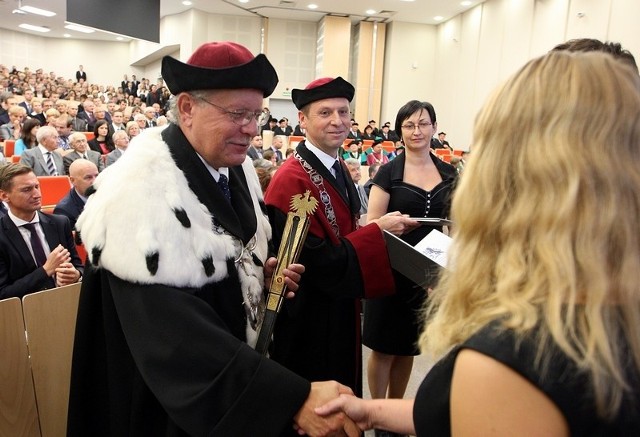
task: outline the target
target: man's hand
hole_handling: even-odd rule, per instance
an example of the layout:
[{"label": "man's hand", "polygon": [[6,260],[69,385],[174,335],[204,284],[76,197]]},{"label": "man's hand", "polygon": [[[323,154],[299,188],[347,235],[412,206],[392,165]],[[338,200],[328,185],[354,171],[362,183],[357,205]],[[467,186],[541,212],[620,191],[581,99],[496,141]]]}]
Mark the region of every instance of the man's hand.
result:
[{"label": "man's hand", "polygon": [[340,411],[321,417],[315,413],[314,409],[336,398],[342,394],[353,394],[350,388],[334,381],[313,382],[311,390],[307,399],[294,418],[295,427],[300,435],[307,434],[311,436],[341,436],[346,435],[350,437],[356,437],[360,435],[360,430],[344,413]]},{"label": "man's hand", "polygon": [[[291,264],[283,270],[283,274],[285,277],[285,282],[288,291],[286,297],[289,298],[293,298],[298,288],[298,285],[305,270],[305,267],[301,264]],[[271,285],[271,280],[277,264],[277,259],[274,257],[270,257],[266,262],[264,268],[265,287],[269,289]]]},{"label": "man's hand", "polygon": [[395,235],[401,235],[418,227],[420,223],[414,220],[411,220],[408,215],[404,215],[397,211],[388,213],[375,220],[370,221],[379,225],[381,230],[386,230]]},{"label": "man's hand", "polygon": [[72,284],[78,282],[80,276],[80,272],[76,269],[74,265],[69,262],[62,263],[55,271],[56,273],[56,286],[62,286]]},{"label": "man's hand", "polygon": [[64,263],[68,263],[70,260],[70,254],[68,250],[61,245],[59,245],[51,251],[47,257],[46,261],[43,267],[46,272],[48,276],[52,276],[57,271],[55,270]]}]

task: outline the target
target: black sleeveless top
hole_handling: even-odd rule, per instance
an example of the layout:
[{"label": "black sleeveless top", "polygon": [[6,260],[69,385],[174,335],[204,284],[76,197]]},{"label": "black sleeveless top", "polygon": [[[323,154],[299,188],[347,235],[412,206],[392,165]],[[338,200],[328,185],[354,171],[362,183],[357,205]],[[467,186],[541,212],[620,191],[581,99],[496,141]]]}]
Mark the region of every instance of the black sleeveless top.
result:
[{"label": "black sleeveless top", "polygon": [[579,370],[559,349],[555,348],[547,370],[544,375],[534,366],[536,353],[535,344],[532,338],[517,341],[512,331],[497,332],[495,324],[490,324],[453,350],[436,364],[424,379],[416,395],[413,416],[417,436],[451,436],[450,405],[450,391],[454,365],[458,352],[464,348],[472,349],[493,358],[509,367],[527,379],[551,399],[560,410],[568,424],[571,436],[640,436],[640,379],[636,371],[631,383],[634,393],[627,393],[617,417],[611,423],[597,416],[592,387],[587,374]]}]

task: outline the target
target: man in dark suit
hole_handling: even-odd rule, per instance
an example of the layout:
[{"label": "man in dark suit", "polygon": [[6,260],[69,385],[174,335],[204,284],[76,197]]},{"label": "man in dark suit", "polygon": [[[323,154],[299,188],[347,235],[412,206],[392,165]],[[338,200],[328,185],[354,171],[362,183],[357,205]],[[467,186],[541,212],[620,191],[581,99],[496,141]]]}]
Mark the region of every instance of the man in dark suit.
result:
[{"label": "man in dark suit", "polygon": [[74,228],[77,220],[79,216],[82,212],[87,199],[86,196],[87,189],[91,186],[98,175],[98,168],[94,163],[84,159],[77,159],[71,163],[69,170],[69,174],[72,187],[67,195],[58,202],[53,213],[68,217],[72,228]]},{"label": "man in dark suit", "polygon": [[29,166],[37,176],[50,176],[61,175],[64,171],[63,160],[60,154],[54,152],[57,148],[58,134],[55,128],[48,126],[44,126],[39,128],[36,134],[36,138],[38,142],[38,146],[24,151],[21,156],[20,163]]},{"label": "man in dark suit", "polygon": [[99,152],[94,151],[89,148],[86,137],[83,133],[75,132],[69,136],[69,144],[73,151],[65,155],[63,159],[64,167],[64,174],[70,175],[70,166],[75,160],[82,159],[86,160],[94,164],[100,173],[104,168],[104,163]]},{"label": "man in dark suit", "polygon": [[448,141],[445,140],[446,134],[445,132],[439,132],[437,138],[432,138],[431,143],[431,148],[434,149],[447,149],[452,150],[452,149],[449,144]]},{"label": "man in dark suit", "polygon": [[0,299],[12,297],[22,297],[27,294],[77,282],[81,278],[83,270],[82,263],[77,254],[69,222],[66,217],[45,214],[40,212],[41,204],[41,196],[38,179],[31,169],[25,165],[18,164],[3,167],[0,171],[0,195],[9,208],[8,214],[0,218]]},{"label": "man in dark suit", "polygon": [[275,127],[274,132],[274,136],[278,135],[289,136],[293,134],[293,129],[292,127],[288,125],[288,121],[286,118],[282,118],[279,122],[279,126]]},{"label": "man in dark suit", "polygon": [[259,135],[255,135],[252,139],[247,154],[252,160],[262,158],[263,148],[263,138]]},{"label": "man in dark suit", "polygon": [[79,68],[77,72],[76,70],[76,78],[77,82],[80,82],[81,80],[84,82],[86,82],[87,78],[86,72],[84,72],[83,67],[83,65],[79,65]]}]

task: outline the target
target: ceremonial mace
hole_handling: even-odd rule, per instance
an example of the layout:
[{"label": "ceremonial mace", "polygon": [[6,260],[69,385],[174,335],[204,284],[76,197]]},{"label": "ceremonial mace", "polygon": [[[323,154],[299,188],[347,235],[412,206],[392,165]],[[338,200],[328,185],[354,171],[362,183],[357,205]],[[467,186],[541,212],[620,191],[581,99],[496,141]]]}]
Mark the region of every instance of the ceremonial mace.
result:
[{"label": "ceremonial mace", "polygon": [[287,289],[284,278],[283,271],[287,266],[297,261],[305,241],[309,226],[309,217],[316,209],[318,202],[307,189],[304,194],[293,195],[290,202],[290,211],[287,215],[287,219],[278,251],[276,267],[266,300],[266,309],[256,345],[255,350],[266,356],[277,316],[281,308],[283,299]]}]

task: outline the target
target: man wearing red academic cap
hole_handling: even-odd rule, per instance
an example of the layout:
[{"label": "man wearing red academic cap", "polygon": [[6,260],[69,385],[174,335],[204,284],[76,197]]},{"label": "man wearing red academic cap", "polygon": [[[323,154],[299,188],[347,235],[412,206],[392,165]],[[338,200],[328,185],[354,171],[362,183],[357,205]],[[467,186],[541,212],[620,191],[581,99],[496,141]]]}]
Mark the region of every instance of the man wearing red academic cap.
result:
[{"label": "man wearing red academic cap", "polygon": [[[264,55],[253,56],[247,49],[235,43],[209,43],[198,48],[186,63],[165,56],[162,63],[162,75],[173,95],[171,125],[146,129],[132,143],[119,162],[100,175],[77,223],[92,265],[84,278],[77,318],[68,420],[68,436],[277,436],[296,425],[313,436],[351,425],[341,414],[324,421],[313,413],[314,406],[349,390],[334,382],[312,383],[252,350],[262,318],[265,278],[271,275],[276,259],[268,257],[271,229],[262,207],[261,187],[247,153],[251,138],[257,134],[263,99],[272,93],[278,81],[275,70]],[[293,264],[285,270],[286,282],[295,291],[303,268]]]},{"label": "man wearing red academic cap", "polygon": [[394,289],[393,279],[382,231],[387,230],[398,235],[416,226],[416,222],[395,212],[386,215],[364,227],[358,227],[360,199],[348,171],[338,153],[351,127],[349,104],[354,94],[354,87],[342,77],[318,79],[303,89],[293,89],[292,99],[297,108],[300,126],[306,130],[306,140],[298,144],[293,159],[288,159],[276,173],[267,191],[265,198],[274,229],[274,241],[280,240],[292,196],[308,191],[320,202],[312,217],[307,239],[299,260],[306,268],[296,299],[285,302],[275,326],[272,357],[293,371],[312,380],[334,379],[350,387],[360,396],[362,388],[361,372],[362,368],[360,334],[360,297],[370,298],[392,293]]}]

